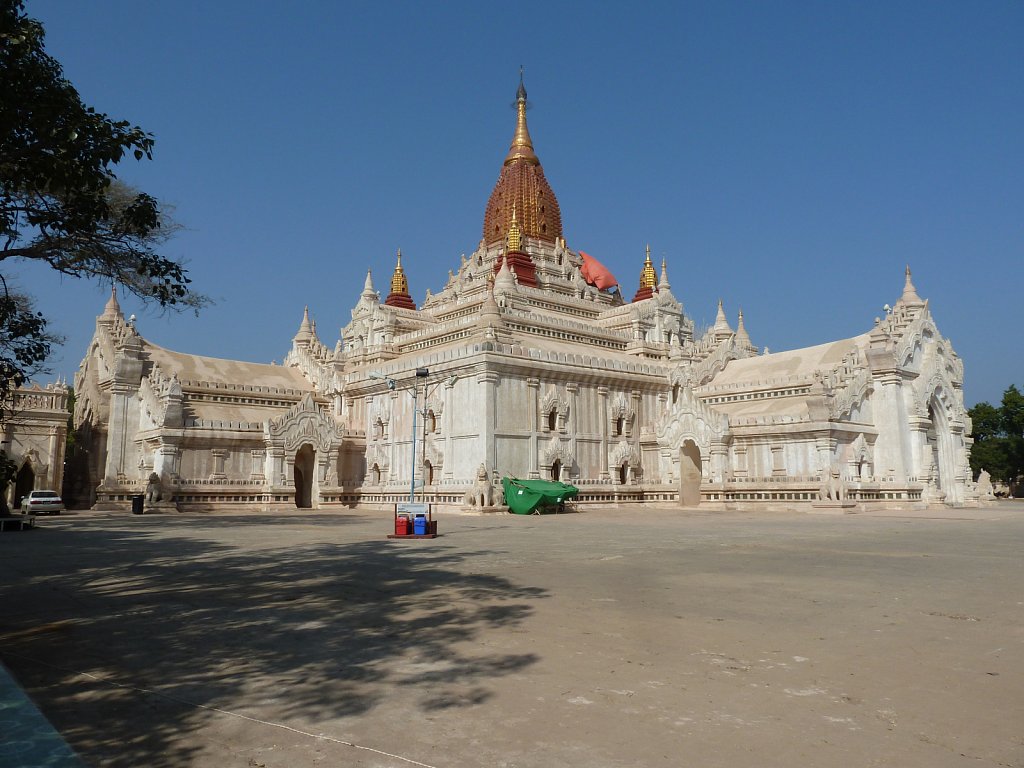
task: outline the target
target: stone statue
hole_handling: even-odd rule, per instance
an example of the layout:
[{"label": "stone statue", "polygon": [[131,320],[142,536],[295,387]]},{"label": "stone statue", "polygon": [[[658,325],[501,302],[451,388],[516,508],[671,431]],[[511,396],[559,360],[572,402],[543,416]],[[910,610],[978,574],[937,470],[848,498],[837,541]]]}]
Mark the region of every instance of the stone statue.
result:
[{"label": "stone statue", "polygon": [[476,474],[476,481],[473,487],[464,497],[464,503],[469,506],[486,507],[490,507],[495,505],[495,491],[489,479],[488,472],[485,465],[481,463]]},{"label": "stone statue", "polygon": [[833,469],[824,480],[818,491],[818,497],[819,501],[828,501],[841,502],[845,500],[847,491],[845,482],[838,471]]},{"label": "stone statue", "polygon": [[979,473],[977,481],[977,490],[980,498],[984,500],[995,500],[995,495],[990,474],[982,468]]},{"label": "stone statue", "polygon": [[145,503],[148,505],[153,505],[162,500],[162,484],[160,476],[156,472],[152,472],[149,477],[145,493]]}]

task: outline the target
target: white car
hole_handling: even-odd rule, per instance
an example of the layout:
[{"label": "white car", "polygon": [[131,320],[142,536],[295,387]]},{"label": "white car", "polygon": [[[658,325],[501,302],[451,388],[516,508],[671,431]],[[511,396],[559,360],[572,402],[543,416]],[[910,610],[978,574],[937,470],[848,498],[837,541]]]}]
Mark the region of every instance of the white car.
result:
[{"label": "white car", "polygon": [[23,498],[21,506],[22,513],[37,514],[59,514],[65,509],[60,495],[54,491],[50,490],[34,490]]}]

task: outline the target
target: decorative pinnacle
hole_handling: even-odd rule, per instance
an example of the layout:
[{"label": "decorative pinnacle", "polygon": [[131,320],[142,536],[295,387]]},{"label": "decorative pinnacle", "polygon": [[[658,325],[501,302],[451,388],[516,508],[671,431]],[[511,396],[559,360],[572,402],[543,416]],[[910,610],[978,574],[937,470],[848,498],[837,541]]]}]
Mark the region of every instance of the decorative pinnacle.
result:
[{"label": "decorative pinnacle", "polygon": [[303,317],[295,337],[294,337],[296,341],[309,339],[313,336],[312,327],[310,321],[308,305],[305,305],[304,310]]},{"label": "decorative pinnacle", "polygon": [[650,247],[647,243],[645,262],[641,273],[640,288],[655,288],[657,284],[657,276],[651,258]]},{"label": "decorative pinnacle", "polygon": [[903,293],[901,297],[900,301],[908,305],[923,305],[924,302],[917,293],[911,279],[911,271],[908,263],[905,272],[905,284]]},{"label": "decorative pinnacle", "polygon": [[517,219],[517,214],[516,203],[513,204],[512,220],[509,226],[507,237],[507,250],[510,252],[521,250],[521,231]]},{"label": "decorative pinnacle", "polygon": [[752,348],[753,346],[744,324],[744,317],[742,309],[740,309],[737,329],[736,334],[737,341],[741,347]]},{"label": "decorative pinnacle", "polygon": [[722,337],[732,334],[732,329],[729,324],[724,311],[723,302],[720,298],[718,302],[718,307],[714,329],[716,336]]},{"label": "decorative pinnacle", "polygon": [[397,261],[391,282],[391,292],[394,294],[408,294],[408,282],[401,264],[401,249],[397,249]]},{"label": "decorative pinnacle", "polygon": [[538,165],[539,161],[534,151],[526,120],[526,113],[528,106],[526,90],[522,80],[522,67],[520,73],[520,81],[516,96],[517,122],[514,135],[509,151],[503,164],[507,165],[518,160],[522,160],[531,164]]},{"label": "decorative pinnacle", "polygon": [[111,317],[122,314],[117,298],[116,283],[111,283],[111,295],[105,307],[103,315],[105,317]]}]

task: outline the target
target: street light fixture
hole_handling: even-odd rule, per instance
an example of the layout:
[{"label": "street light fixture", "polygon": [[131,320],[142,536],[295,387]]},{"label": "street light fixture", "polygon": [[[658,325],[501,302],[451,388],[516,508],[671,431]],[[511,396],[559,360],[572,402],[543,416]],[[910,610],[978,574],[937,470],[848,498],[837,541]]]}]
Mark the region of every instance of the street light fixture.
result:
[{"label": "street light fixture", "polygon": [[[416,452],[417,442],[417,415],[419,408],[419,383],[414,380],[412,394],[414,401],[413,405],[411,451],[411,476],[409,502],[415,503]],[[389,390],[395,391],[396,387],[396,380],[375,370],[367,373],[369,378],[385,381]],[[415,368],[415,379],[424,379],[430,376],[429,369],[425,367]],[[424,410],[423,417],[426,418],[426,399],[430,395],[425,381],[423,386],[424,396]],[[453,374],[446,381],[449,386],[453,386],[458,377]],[[423,449],[425,463],[425,446],[426,440],[424,434]],[[436,382],[433,387],[437,386],[442,382]]]}]

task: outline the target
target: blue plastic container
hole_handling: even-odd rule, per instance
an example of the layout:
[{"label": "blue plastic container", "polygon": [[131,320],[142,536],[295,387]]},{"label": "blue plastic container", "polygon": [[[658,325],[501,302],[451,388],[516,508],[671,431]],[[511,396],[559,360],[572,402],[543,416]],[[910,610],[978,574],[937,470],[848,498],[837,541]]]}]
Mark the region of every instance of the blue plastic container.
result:
[{"label": "blue plastic container", "polygon": [[416,535],[427,535],[427,520],[425,515],[417,514],[414,519],[413,524],[413,533]]}]

